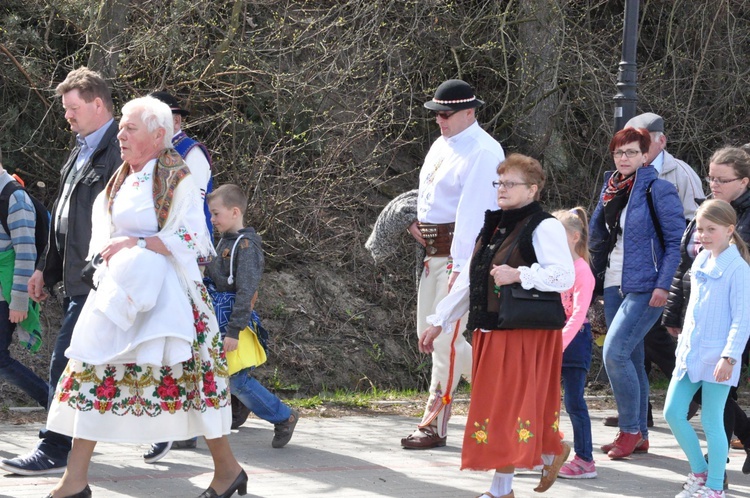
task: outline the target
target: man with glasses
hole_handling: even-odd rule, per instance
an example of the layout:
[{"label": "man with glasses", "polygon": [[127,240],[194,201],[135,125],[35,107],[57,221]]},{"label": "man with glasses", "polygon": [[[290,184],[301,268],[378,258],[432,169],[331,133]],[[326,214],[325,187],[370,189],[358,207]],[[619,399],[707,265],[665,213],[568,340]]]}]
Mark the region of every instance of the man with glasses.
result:
[{"label": "man with glasses", "polygon": [[[409,228],[409,232],[426,250],[418,292],[417,331],[419,336],[429,327],[427,316],[434,313],[436,305],[447,293],[460,272],[468,270],[467,263],[472,253],[478,233],[483,223],[485,210],[497,210],[496,191],[492,184],[497,178],[496,168],[505,158],[501,145],[479,126],[476,120],[476,108],[485,103],[475,97],[473,88],[464,81],[454,79],[443,82],[437,89],[434,98],[423,105],[434,113],[442,135],[432,144],[421,169],[416,219]],[[462,375],[470,379],[472,358],[471,347],[463,336],[463,319],[436,339],[432,356],[432,369],[429,398],[422,420],[414,432],[401,440],[402,447],[410,449],[426,449],[445,446],[448,421],[450,417],[453,395]]]},{"label": "man with glasses", "polygon": [[[666,151],[667,138],[664,133],[664,122],[662,117],[653,113],[644,113],[634,117],[627,122],[625,127],[644,128],[649,131],[651,142],[647,156],[647,160],[656,170],[659,178],[666,180],[676,186],[682,204],[686,223],[693,219],[699,203],[705,198],[699,175],[686,163],[676,158]],[[674,339],[662,324],[659,319],[646,335],[644,340],[645,352],[645,366],[647,374],[650,374],[652,363],[656,364],[669,380],[675,367],[675,354],[676,344]],[[618,417],[605,417],[604,426],[618,427]],[[649,402],[648,419],[648,425],[653,426],[652,408]],[[692,415],[699,406],[691,404],[690,410]]]}]

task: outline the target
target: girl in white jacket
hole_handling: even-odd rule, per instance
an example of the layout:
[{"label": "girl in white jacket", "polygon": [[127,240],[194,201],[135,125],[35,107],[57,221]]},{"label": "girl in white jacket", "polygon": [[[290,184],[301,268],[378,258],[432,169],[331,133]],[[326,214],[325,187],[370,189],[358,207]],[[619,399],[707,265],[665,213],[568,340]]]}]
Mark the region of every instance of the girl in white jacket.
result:
[{"label": "girl in white jacket", "polygon": [[[746,304],[750,295],[750,271],[748,249],[735,230],[736,213],[729,203],[716,199],[703,202],[696,215],[697,229],[702,250],[696,257],[691,269],[691,293],[682,332],[679,338],[676,354],[676,366],[667,392],[664,415],[672,431],[690,463],[691,471],[677,498],[701,497],[724,498],[723,480],[728,450],[723,422],[723,410],[731,385],[736,386],[739,381],[741,356],[750,333],[750,308]],[[702,387],[703,412],[701,419],[708,446],[708,464],[704,458],[696,432],[686,418],[689,403],[697,390]]]}]

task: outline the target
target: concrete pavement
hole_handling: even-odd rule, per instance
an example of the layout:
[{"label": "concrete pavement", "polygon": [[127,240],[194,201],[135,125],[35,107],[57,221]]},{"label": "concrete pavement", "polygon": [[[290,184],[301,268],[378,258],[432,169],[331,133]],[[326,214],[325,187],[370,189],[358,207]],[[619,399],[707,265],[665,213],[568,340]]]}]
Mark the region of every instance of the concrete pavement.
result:
[{"label": "concrete pavement", "polygon": [[[272,449],[273,426],[253,418],[230,436],[233,450],[250,477],[248,497],[324,496],[329,497],[473,497],[489,488],[491,473],[460,471],[460,447],[465,417],[452,418],[447,447],[428,451],[402,450],[399,439],[413,429],[418,419],[400,416],[380,415],[336,418],[302,418],[289,445],[282,449]],[[539,479],[539,472],[519,475],[513,482],[517,498],[540,496],[568,498],[631,497],[672,497],[677,493],[689,469],[686,460],[659,412],[655,412],[656,424],[650,435],[650,453],[612,462],[597,447],[612,440],[617,430],[603,426],[602,419],[613,411],[591,411],[598,478],[589,480],[559,480],[543,496],[532,491]],[[174,450],[154,466],[145,464],[141,457],[146,445],[98,444],[90,470],[90,482],[94,498],[115,497],[197,497],[210,483],[212,462],[204,441],[194,450]],[[59,477],[24,477],[0,474],[0,497],[45,497]],[[7,458],[28,452],[36,443],[39,424],[17,426],[0,424],[0,457]],[[740,472],[746,454],[731,449],[728,469],[730,484],[729,496],[750,498],[750,477]],[[568,417],[564,413],[561,426],[567,441],[572,440],[572,431]]]}]

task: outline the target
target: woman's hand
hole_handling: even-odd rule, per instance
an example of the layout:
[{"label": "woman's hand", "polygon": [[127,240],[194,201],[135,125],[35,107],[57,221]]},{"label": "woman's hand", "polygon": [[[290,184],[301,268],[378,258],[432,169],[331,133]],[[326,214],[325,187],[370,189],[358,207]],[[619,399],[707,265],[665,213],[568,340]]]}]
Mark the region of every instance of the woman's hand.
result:
[{"label": "woman's hand", "polygon": [[521,281],[520,276],[521,274],[519,270],[508,265],[504,264],[505,265],[493,265],[493,269],[490,271],[490,275],[493,276],[496,285],[501,286],[519,282]]},{"label": "woman's hand", "polygon": [[717,364],[714,371],[714,377],[717,382],[723,382],[727,381],[731,378],[733,367],[725,358],[721,358]]},{"label": "woman's hand", "polygon": [[239,344],[239,340],[233,338],[225,337],[223,340],[223,346],[225,353],[227,353],[233,351],[237,349]]},{"label": "woman's hand", "polygon": [[656,288],[652,293],[651,298],[649,302],[649,306],[654,307],[663,307],[666,305],[669,294],[668,291],[660,288]]},{"label": "woman's hand", "polygon": [[435,350],[433,344],[435,339],[439,336],[442,331],[442,326],[431,326],[425,330],[419,341],[419,351],[423,353],[431,353]]},{"label": "woman's hand", "polygon": [[138,238],[126,236],[111,238],[100,253],[104,262],[108,264],[109,259],[122,249],[133,248],[136,244]]}]

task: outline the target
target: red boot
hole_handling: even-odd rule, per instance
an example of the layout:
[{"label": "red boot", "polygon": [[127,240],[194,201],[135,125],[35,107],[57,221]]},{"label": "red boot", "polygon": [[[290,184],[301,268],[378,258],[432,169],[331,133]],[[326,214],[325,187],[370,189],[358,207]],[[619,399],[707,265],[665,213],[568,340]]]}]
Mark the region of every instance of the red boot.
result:
[{"label": "red boot", "polygon": [[620,431],[617,436],[614,442],[614,446],[607,452],[609,459],[619,459],[627,457],[631,455],[642,441],[641,433],[631,434]]}]

